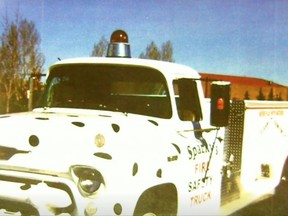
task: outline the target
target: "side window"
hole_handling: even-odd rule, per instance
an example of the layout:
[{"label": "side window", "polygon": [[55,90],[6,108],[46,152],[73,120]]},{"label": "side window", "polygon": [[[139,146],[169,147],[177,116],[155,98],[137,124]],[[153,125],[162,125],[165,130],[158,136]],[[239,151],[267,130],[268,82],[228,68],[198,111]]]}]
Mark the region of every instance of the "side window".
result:
[{"label": "side window", "polygon": [[59,77],[55,77],[57,78],[53,78],[51,81],[51,85],[50,83],[47,93],[47,100],[45,104],[45,105],[49,107],[52,106],[53,102],[55,99],[55,88],[58,88],[55,86],[58,86],[61,80]]},{"label": "side window", "polygon": [[74,86],[72,81],[71,80],[68,76],[64,76],[62,77],[53,77],[50,83],[47,94],[47,105],[48,107],[53,106],[63,106],[67,107],[68,104],[74,101],[76,94],[75,86]]},{"label": "side window", "polygon": [[184,121],[198,121],[202,120],[202,113],[198,94],[197,87],[195,80],[191,79],[178,79],[173,81],[173,84],[178,113],[179,118]]}]

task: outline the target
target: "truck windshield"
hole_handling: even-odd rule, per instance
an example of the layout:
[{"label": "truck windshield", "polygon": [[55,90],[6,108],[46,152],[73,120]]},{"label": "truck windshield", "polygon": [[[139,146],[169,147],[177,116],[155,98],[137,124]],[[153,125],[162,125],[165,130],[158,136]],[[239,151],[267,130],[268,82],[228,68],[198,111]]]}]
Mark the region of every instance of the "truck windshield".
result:
[{"label": "truck windshield", "polygon": [[160,72],[152,68],[140,66],[101,64],[71,64],[67,65],[60,65],[53,67],[50,71],[41,107],[48,107],[77,108],[84,109],[91,109],[115,111],[146,115],[163,118],[171,118],[172,113],[170,100],[166,80]]}]

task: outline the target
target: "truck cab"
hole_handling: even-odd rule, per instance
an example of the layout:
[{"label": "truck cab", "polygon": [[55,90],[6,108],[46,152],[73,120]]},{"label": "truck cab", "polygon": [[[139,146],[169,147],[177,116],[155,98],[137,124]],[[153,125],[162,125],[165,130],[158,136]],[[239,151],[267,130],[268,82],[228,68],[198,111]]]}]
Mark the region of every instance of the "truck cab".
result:
[{"label": "truck cab", "polygon": [[[50,68],[45,94],[40,104],[33,112],[39,115],[67,117],[76,128],[89,136],[89,131],[94,139],[94,143],[81,141],[76,142],[76,138],[67,143],[67,136],[79,136],[79,132],[69,132],[64,126],[60,128],[55,125],[61,133],[66,134],[61,143],[57,143],[57,150],[62,152],[57,161],[64,163],[61,158],[67,163],[67,168],[73,164],[87,165],[96,169],[103,177],[103,191],[108,197],[103,202],[114,200],[114,205],[119,202],[123,214],[163,213],[184,214],[194,214],[189,208],[200,208],[194,212],[207,211],[207,204],[212,211],[216,211],[220,195],[220,189],[219,185],[221,180],[221,141],[223,137],[219,127],[211,126],[209,112],[210,104],[205,101],[201,89],[201,84],[198,73],[191,68],[173,63],[137,59],[111,58],[83,58],[59,61]],[[107,212],[114,214],[112,207],[101,210],[97,203],[95,207],[101,214]],[[72,157],[63,155],[63,152],[82,152]],[[93,191],[92,195],[101,198],[100,192]],[[121,194],[122,202],[114,193]],[[61,151],[61,146],[70,149]],[[155,204],[157,200],[164,200],[159,204]],[[90,159],[84,155],[92,155]],[[85,156],[87,161],[82,164]],[[167,193],[171,194],[165,199]],[[52,131],[46,130],[51,135]]]}]

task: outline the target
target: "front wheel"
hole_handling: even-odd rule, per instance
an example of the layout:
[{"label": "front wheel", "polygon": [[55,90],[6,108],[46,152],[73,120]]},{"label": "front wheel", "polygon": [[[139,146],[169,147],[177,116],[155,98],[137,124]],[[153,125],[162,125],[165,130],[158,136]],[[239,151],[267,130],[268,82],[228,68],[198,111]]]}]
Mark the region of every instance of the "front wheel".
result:
[{"label": "front wheel", "polygon": [[169,183],[165,183],[167,184],[158,185],[150,188],[143,192],[141,196],[139,198],[133,215],[138,216],[151,216],[168,215],[170,216],[177,215],[177,201],[178,201],[176,188],[173,184]]}]

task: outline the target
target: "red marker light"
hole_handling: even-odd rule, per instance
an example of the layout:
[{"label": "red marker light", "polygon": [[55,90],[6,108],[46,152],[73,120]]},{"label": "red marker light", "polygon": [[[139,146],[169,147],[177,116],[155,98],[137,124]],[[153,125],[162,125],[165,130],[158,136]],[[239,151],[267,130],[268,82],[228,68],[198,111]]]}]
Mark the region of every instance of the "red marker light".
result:
[{"label": "red marker light", "polygon": [[217,109],[219,110],[223,110],[224,108],[224,102],[223,98],[219,98],[217,101]]},{"label": "red marker light", "polygon": [[111,36],[110,41],[112,43],[128,43],[128,36],[126,32],[122,30],[117,30],[113,32]]}]

